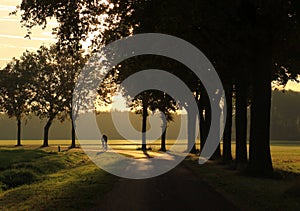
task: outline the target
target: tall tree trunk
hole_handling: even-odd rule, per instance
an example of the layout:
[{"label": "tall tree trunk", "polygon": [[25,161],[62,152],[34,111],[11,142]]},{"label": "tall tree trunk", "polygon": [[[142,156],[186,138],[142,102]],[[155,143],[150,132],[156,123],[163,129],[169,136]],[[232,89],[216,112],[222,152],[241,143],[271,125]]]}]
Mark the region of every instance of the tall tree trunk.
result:
[{"label": "tall tree trunk", "polygon": [[188,142],[187,151],[192,152],[190,153],[194,153],[196,152],[195,143],[196,124],[196,120],[197,116],[193,115],[192,114],[192,113],[188,111]]},{"label": "tall tree trunk", "polygon": [[232,159],[231,142],[232,136],[232,85],[230,82],[230,85],[226,87],[225,86],[226,102],[226,106],[227,104],[226,111],[227,115],[226,116],[226,120],[224,120],[225,124],[225,126],[223,138],[223,161],[226,162],[231,161]]},{"label": "tall tree trunk", "polygon": [[70,112],[71,126],[71,144],[70,148],[75,148],[76,146],[76,139],[75,130],[75,126],[73,120],[72,111]]},{"label": "tall tree trunk", "polygon": [[53,120],[53,118],[52,118],[48,119],[48,120],[44,128],[44,138],[42,147],[47,147],[49,146],[48,139],[49,129],[52,124]]},{"label": "tall tree trunk", "polygon": [[146,151],[146,136],[147,122],[147,118],[148,114],[147,107],[144,102],[143,104],[142,119],[142,150],[145,151]]},{"label": "tall tree trunk", "polygon": [[[253,85],[254,92],[253,101],[251,107],[251,122],[250,141],[249,162],[248,169],[250,174],[257,176],[271,176],[273,172],[272,162],[270,152],[270,137],[269,133],[270,125],[270,115],[271,93],[271,84],[263,83],[263,81],[257,80]],[[260,73],[258,77],[263,77]]]},{"label": "tall tree trunk", "polygon": [[210,106],[209,100],[207,94],[204,92],[203,92],[200,99],[198,106],[199,110],[199,115],[200,115],[199,119],[200,133],[200,150],[202,150],[205,144],[208,134],[210,126],[211,121]]},{"label": "tall tree trunk", "polygon": [[236,119],[235,117],[236,125],[236,164],[237,168],[245,168],[247,163],[247,85],[245,81],[242,77],[237,81],[236,86]]},{"label": "tall tree trunk", "polygon": [[165,152],[166,150],[166,138],[167,124],[165,119],[163,119],[162,131],[161,142],[161,146],[160,151],[161,151]]},{"label": "tall tree trunk", "polygon": [[[221,158],[221,154],[220,143],[219,143],[216,149],[211,158],[209,159],[212,160],[219,160]],[[220,142],[221,139],[220,134],[220,118],[219,119],[218,124],[215,126],[217,126],[216,130],[218,134],[217,133],[218,141]],[[221,117],[221,110],[220,107],[218,111],[215,112],[218,112],[218,117],[220,117]],[[210,129],[211,124],[211,120],[209,125],[206,126],[208,126],[207,130],[207,134],[208,134]],[[210,117],[210,121],[211,119],[211,108],[209,106]]]},{"label": "tall tree trunk", "polygon": [[253,71],[253,92],[251,110],[250,142],[248,171],[251,175],[258,176],[273,176],[273,169],[270,151],[270,118],[271,96],[271,88],[272,56],[272,35],[271,31],[268,27],[271,25],[268,21],[263,19],[257,34],[255,54],[256,55],[255,64],[256,66]]},{"label": "tall tree trunk", "polygon": [[199,123],[200,139],[200,151],[202,150],[205,144],[206,137],[205,134],[205,118],[203,102],[201,102],[201,99],[198,103],[199,115]]},{"label": "tall tree trunk", "polygon": [[219,160],[221,157],[221,152],[220,145],[219,143],[215,151],[210,160]]},{"label": "tall tree trunk", "polygon": [[71,143],[70,149],[71,148],[76,148],[76,139],[75,130],[74,123],[72,120],[71,127],[72,127],[71,130],[71,140],[72,138]]},{"label": "tall tree trunk", "polygon": [[17,146],[22,146],[21,143],[21,118],[17,118]]}]

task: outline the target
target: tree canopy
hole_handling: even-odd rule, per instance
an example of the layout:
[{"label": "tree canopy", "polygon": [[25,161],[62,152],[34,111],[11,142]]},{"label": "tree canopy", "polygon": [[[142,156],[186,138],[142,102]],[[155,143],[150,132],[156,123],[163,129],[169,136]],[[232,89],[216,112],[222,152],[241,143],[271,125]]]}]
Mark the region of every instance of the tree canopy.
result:
[{"label": "tree canopy", "polygon": [[[299,65],[300,3],[296,0],[285,1],[281,0],[260,0],[254,1],[246,0],[222,1],[214,0],[204,1],[192,0],[185,2],[174,0],[146,0],[124,1],[120,0],[98,1],[71,0],[46,2],[37,0],[24,0],[20,7],[23,25],[30,29],[37,25],[45,26],[48,18],[56,18],[60,25],[53,30],[62,46],[66,46],[70,54],[82,48],[82,42],[91,39],[91,49],[96,49],[120,38],[139,33],[155,32],[173,35],[184,39],[198,47],[210,60],[216,68],[224,86],[235,91],[237,114],[237,124],[244,126],[237,130],[243,147],[238,149],[246,150],[245,129],[247,100],[250,99],[251,105],[251,120],[250,143],[248,170],[251,174],[262,176],[269,176],[273,171],[270,152],[269,141],[271,94],[271,83],[274,79],[280,85],[285,85],[288,80],[296,80],[300,72]],[[208,115],[200,117],[205,122],[207,130],[210,123],[210,106],[205,97],[205,92],[199,80],[179,65],[163,59],[156,60],[155,56],[150,59],[142,59],[139,64],[133,63],[129,60],[116,68],[116,74],[110,74],[120,84],[126,77],[140,70],[151,62],[160,61],[155,64],[166,69],[179,77],[188,84],[198,103],[199,113]],[[226,92],[227,97],[232,98],[232,92]],[[146,98],[150,100],[151,91]]]},{"label": "tree canopy", "polygon": [[0,95],[1,107],[2,111],[6,112],[10,118],[15,117],[17,121],[17,129],[18,127],[17,136],[17,145],[21,145],[21,122],[22,118],[30,112],[32,102],[37,93],[33,86],[34,76],[33,72],[37,67],[35,62],[36,58],[34,54],[28,51],[23,53],[20,59],[13,58],[13,60],[0,72],[1,76],[0,87]]}]

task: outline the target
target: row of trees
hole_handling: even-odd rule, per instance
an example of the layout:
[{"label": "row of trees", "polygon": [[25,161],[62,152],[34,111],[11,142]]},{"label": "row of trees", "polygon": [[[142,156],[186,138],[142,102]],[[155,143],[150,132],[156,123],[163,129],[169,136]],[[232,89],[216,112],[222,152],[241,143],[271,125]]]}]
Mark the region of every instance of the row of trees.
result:
[{"label": "row of trees", "polygon": [[[271,176],[273,170],[270,152],[269,141],[271,93],[271,81],[276,80],[278,84],[283,85],[290,79],[296,79],[299,72],[299,24],[299,3],[295,1],[257,1],[243,0],[230,2],[210,1],[191,1],[184,3],[180,1],[165,1],[161,2],[154,0],[150,1],[139,1],[131,2],[113,1],[116,7],[110,20],[112,25],[115,23],[116,13],[119,21],[112,30],[107,30],[107,34],[116,34],[121,37],[136,33],[157,32],[175,35],[189,41],[201,49],[214,64],[225,86],[228,109],[228,114],[224,136],[224,145],[223,158],[226,162],[232,160],[231,151],[232,96],[235,95],[236,121],[236,135],[237,139],[236,150],[236,163],[237,167],[247,166],[248,172],[255,175]],[[195,96],[200,112],[201,147],[203,146],[209,129],[210,121],[210,105],[206,94],[200,82],[195,81],[187,75],[183,76],[177,73],[190,87]],[[247,107],[251,103],[250,149],[248,162],[246,139],[247,129]],[[104,42],[113,41],[110,36],[104,36]],[[219,148],[213,157],[217,158],[221,157]],[[173,65],[173,73],[179,70],[178,66]],[[123,33],[115,33],[121,28]],[[121,75],[128,71],[119,71]]]},{"label": "row of trees", "polygon": [[[120,38],[137,33],[156,32],[174,35],[190,42],[202,50],[215,66],[226,90],[226,95],[228,114],[224,136],[223,158],[226,162],[232,160],[231,151],[232,98],[235,97],[236,119],[236,135],[237,139],[236,150],[236,166],[246,166],[249,173],[260,176],[271,176],[273,171],[270,152],[269,141],[271,90],[271,83],[274,79],[283,86],[290,79],[296,79],[299,72],[299,38],[300,5],[297,0],[284,1],[280,0],[267,1],[263,0],[238,0],[229,2],[214,0],[205,1],[191,0],[187,2],[176,0],[145,0],[133,1],[111,0],[105,2],[90,0],[68,0],[63,2],[51,1],[46,2],[31,0],[24,0],[21,5],[22,17],[22,22],[29,30],[36,25],[47,25],[47,18],[55,17],[61,25],[54,30],[62,46],[75,46],[76,51],[81,48],[80,41],[84,41],[92,33],[93,41],[90,49],[96,48]],[[201,146],[203,146],[209,130],[211,114],[208,98],[200,80],[196,80],[193,74],[176,62],[161,58],[156,65],[180,77],[190,88],[196,99],[200,113],[200,122]],[[115,69],[118,83],[122,82],[126,77],[139,70],[140,63],[146,64],[150,61],[158,61],[151,56],[139,59],[139,64],[127,65],[133,62],[127,61]],[[246,144],[247,105],[251,104],[250,150],[248,160]],[[141,102],[145,118],[150,105],[148,103],[149,97],[141,97]],[[215,154],[215,158],[221,157],[219,148]],[[194,144],[193,137],[189,137],[189,144]],[[150,95],[148,91],[144,96]]]},{"label": "row of trees", "polygon": [[[48,139],[49,129],[53,122],[57,117],[61,122],[68,118],[72,119],[72,96],[76,78],[80,69],[84,64],[85,59],[80,51],[71,55],[63,49],[59,49],[59,46],[54,45],[49,48],[43,46],[36,52],[25,51],[19,59],[13,58],[11,62],[1,71],[0,91],[1,111],[7,113],[9,117],[15,117],[17,121],[17,145],[21,145],[21,121],[24,116],[30,114],[34,114],[42,119],[46,119],[47,123],[44,127],[44,136],[43,147],[48,146]],[[72,120],[72,140],[71,147],[75,147],[75,132]]]},{"label": "row of trees", "polygon": [[[46,119],[47,121],[44,127],[44,132],[43,147],[49,146],[48,139],[49,130],[55,118],[63,122],[67,118],[71,120],[72,128],[72,137],[71,148],[75,147],[75,130],[72,111],[72,102],[73,92],[78,75],[88,56],[83,56],[82,51],[71,56],[65,49],[61,49],[56,44],[48,48],[42,45],[37,52],[24,52],[20,59],[13,58],[11,62],[0,72],[1,78],[0,91],[1,111],[7,113],[10,118],[16,118],[17,122],[17,146],[21,146],[21,128],[22,118],[27,115],[36,115],[42,119]],[[146,123],[148,114],[148,110],[152,112],[159,110],[164,115],[162,129],[162,141],[161,150],[166,152],[166,134],[167,122],[172,121],[173,117],[172,115],[178,108],[177,103],[168,95],[160,91],[151,90],[142,93],[138,95],[131,101],[127,103],[136,113],[143,116],[143,133],[145,136],[146,130]],[[110,103],[117,86],[114,74],[107,74],[106,79],[100,86],[98,90],[98,98],[96,107],[104,104]],[[146,151],[146,138],[144,135],[142,149]]]}]

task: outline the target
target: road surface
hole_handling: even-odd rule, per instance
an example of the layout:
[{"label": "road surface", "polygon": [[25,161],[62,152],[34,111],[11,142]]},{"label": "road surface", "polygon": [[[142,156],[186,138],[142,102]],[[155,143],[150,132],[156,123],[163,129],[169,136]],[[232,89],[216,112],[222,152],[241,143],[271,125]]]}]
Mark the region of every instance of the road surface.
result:
[{"label": "road surface", "polygon": [[181,210],[227,210],[225,211],[234,210],[240,210],[227,200],[220,194],[196,176],[192,171],[182,164],[179,164],[176,168],[165,174],[151,179],[135,180],[120,178],[111,191],[106,194],[99,203],[99,205],[93,210],[114,211],[138,211]]}]

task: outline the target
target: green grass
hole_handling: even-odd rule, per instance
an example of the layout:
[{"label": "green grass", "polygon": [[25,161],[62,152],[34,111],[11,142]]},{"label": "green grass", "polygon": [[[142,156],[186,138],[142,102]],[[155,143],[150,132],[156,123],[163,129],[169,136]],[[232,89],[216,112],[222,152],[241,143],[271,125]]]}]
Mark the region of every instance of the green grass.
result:
[{"label": "green grass", "polygon": [[[88,209],[93,207],[98,204],[101,197],[105,192],[109,191],[113,184],[117,178],[100,169],[92,163],[82,151],[77,149],[59,153],[47,150],[33,149],[18,149],[8,148],[0,150],[1,167],[0,180],[3,179],[5,172],[28,172],[36,175],[35,180],[17,187],[11,188],[4,186],[2,180],[2,191],[0,194],[0,210],[78,210],[79,207]],[[12,177],[13,180],[19,177]]]},{"label": "green grass", "polygon": [[229,200],[244,210],[300,210],[300,146],[272,146],[271,148],[274,170],[282,176],[277,179],[255,178],[246,176],[235,170],[232,170],[230,165],[226,165],[210,161],[200,167],[197,163],[197,157],[190,157],[183,163],[188,167],[201,179],[205,181]]},{"label": "green grass", "polygon": [[271,146],[271,152],[273,163],[273,165],[274,169],[280,171],[293,174],[293,173],[300,174],[300,147],[298,146]]},{"label": "green grass", "polygon": [[[87,210],[97,206],[103,195],[111,189],[117,178],[100,169],[91,162],[81,149],[74,149],[67,151],[67,147],[63,148],[64,152],[57,153],[57,146],[50,147],[42,149],[37,146],[11,147],[0,147],[0,210],[74,210],[83,209]],[[189,157],[182,163],[192,170],[200,179],[205,181],[232,202],[244,210],[300,210],[300,146],[276,146],[271,147],[274,169],[282,175],[282,179],[263,179],[244,176],[238,171],[230,170],[229,166],[211,162],[201,166],[197,164],[197,157]],[[21,183],[26,183],[20,185],[18,180],[14,182],[19,186],[11,187],[6,184],[5,175],[26,175],[22,179]],[[13,178],[21,178],[17,176]]]},{"label": "green grass", "polygon": [[[21,140],[21,144],[25,146],[41,146],[43,144],[43,140]],[[70,140],[54,140],[50,139],[49,141],[49,145],[56,145],[70,146],[71,142]],[[13,146],[17,144],[17,141],[15,140],[0,140],[0,146]],[[76,140],[76,144],[79,144],[78,140]]]},{"label": "green grass", "polygon": [[3,149],[1,150],[0,151],[0,170],[2,170],[6,169],[10,166],[14,164],[20,163],[20,162],[24,163],[32,161],[43,157],[47,155],[48,153],[44,151],[39,150],[33,151],[34,150],[15,149]]}]

